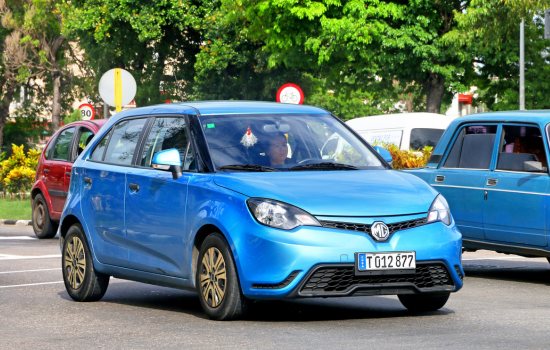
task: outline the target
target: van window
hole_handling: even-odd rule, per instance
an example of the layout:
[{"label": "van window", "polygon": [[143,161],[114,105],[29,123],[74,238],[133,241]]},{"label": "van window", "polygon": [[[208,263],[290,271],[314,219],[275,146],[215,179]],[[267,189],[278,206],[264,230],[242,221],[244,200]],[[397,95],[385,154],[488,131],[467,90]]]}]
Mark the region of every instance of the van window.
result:
[{"label": "van window", "polygon": [[516,171],[524,171],[524,162],[540,162],[542,167],[547,167],[547,159],[541,132],[537,127],[533,127],[510,125],[505,125],[503,128],[503,133],[500,144],[497,165],[497,169],[501,170]]},{"label": "van window", "polygon": [[411,130],[410,141],[410,149],[416,149],[421,150],[426,146],[435,147],[440,139],[444,131],[443,129],[415,128]]},{"label": "van window", "polygon": [[460,130],[443,166],[445,168],[489,169],[496,136],[497,125],[471,125],[464,127]]}]

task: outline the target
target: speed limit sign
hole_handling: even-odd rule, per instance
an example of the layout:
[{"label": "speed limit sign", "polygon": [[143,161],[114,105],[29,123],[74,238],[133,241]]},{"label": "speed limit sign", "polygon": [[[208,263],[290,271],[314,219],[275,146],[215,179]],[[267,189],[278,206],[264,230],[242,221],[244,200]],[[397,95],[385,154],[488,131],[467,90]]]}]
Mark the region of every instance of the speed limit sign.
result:
[{"label": "speed limit sign", "polygon": [[79,105],[79,108],[81,112],[82,120],[93,120],[95,116],[95,110],[92,105],[86,103]]}]

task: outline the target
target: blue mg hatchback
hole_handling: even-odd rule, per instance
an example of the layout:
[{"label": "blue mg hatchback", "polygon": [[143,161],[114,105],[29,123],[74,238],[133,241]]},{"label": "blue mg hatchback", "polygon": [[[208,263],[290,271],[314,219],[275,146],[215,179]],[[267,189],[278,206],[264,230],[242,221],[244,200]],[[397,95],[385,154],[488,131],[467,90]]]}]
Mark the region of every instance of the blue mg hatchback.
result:
[{"label": "blue mg hatchback", "polygon": [[417,176],[391,170],[384,158],[342,122],[325,110],[316,107],[254,102],[194,102],[149,107],[118,113],[106,123],[72,167],[70,187],[60,226],[63,274],[67,292],[76,301],[98,301],[106,292],[110,276],[198,292],[202,307],[210,318],[224,320],[242,317],[253,299],[266,299],[386,295],[397,295],[404,306],[413,311],[431,311],[443,307],[450,294],[462,288],[461,236],[451,216],[445,199]]}]

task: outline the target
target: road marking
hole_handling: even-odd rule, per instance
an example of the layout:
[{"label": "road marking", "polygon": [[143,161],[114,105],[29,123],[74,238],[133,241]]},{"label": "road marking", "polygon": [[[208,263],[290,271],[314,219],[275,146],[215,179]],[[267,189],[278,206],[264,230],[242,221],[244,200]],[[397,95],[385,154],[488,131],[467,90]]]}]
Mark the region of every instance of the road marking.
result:
[{"label": "road marking", "polygon": [[0,286],[0,289],[5,288],[22,287],[30,286],[45,285],[52,284],[65,283],[62,281],[58,281],[54,282],[48,282],[40,283],[26,284],[16,285]]},{"label": "road marking", "polygon": [[2,236],[1,238],[0,236],[0,240],[35,240],[39,239],[37,237],[25,236]]},{"label": "road marking", "polygon": [[52,255],[32,256],[26,256],[14,255],[0,254],[0,260],[15,260],[34,259],[38,259],[55,258],[59,258],[61,257],[60,253],[59,255]]},{"label": "road marking", "polygon": [[57,270],[61,270],[61,268],[53,268],[49,269],[44,269],[30,270],[14,271],[0,272],[0,274],[20,273],[32,272],[47,271]]},{"label": "road marking", "polygon": [[[466,259],[462,259],[462,261],[479,260],[500,260],[517,259],[526,259],[530,260],[534,258],[516,257],[502,257],[500,258],[480,258]],[[545,257],[541,257],[539,258],[543,258]]]}]

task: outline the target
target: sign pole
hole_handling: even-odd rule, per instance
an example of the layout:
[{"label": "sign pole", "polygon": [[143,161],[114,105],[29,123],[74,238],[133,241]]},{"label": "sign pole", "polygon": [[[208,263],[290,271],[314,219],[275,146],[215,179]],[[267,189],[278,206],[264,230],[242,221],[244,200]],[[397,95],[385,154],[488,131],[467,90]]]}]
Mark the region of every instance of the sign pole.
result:
[{"label": "sign pole", "polygon": [[104,119],[108,119],[109,117],[109,106],[105,103],[104,102],[103,111],[103,117]]},{"label": "sign pole", "polygon": [[519,98],[519,110],[525,110],[525,80],[524,74],[525,76],[524,61],[524,19],[522,19],[520,26],[520,75]]}]

